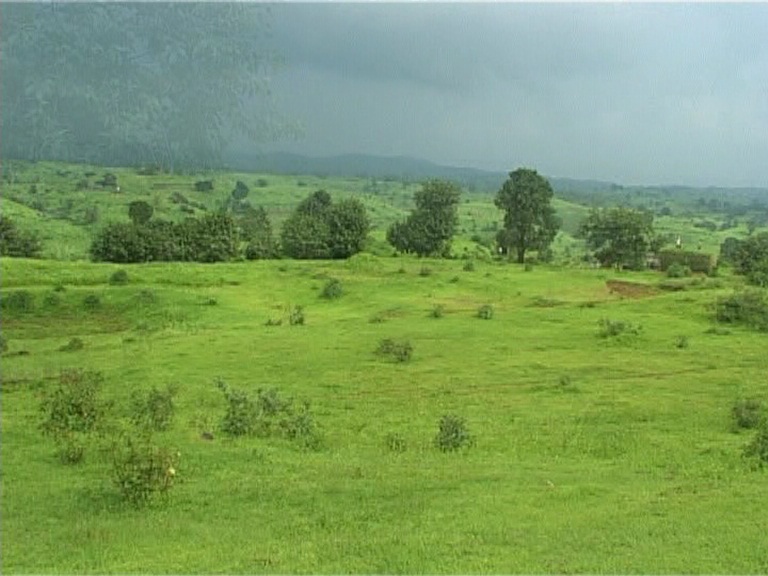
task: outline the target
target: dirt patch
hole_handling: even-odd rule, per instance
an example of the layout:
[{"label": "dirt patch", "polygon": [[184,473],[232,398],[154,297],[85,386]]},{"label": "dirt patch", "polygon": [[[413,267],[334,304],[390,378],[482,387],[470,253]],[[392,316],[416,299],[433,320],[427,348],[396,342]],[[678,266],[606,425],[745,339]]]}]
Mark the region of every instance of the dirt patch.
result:
[{"label": "dirt patch", "polygon": [[618,280],[609,280],[605,282],[610,293],[629,298],[641,298],[654,296],[659,293],[658,289],[650,285]]}]

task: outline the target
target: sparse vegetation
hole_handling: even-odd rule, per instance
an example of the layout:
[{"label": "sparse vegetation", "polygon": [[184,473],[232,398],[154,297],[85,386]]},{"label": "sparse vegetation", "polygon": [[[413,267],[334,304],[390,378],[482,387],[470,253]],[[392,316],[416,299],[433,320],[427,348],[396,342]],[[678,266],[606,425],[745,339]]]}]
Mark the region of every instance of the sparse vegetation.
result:
[{"label": "sparse vegetation", "polygon": [[434,442],[437,448],[444,452],[451,452],[456,451],[462,448],[471,447],[474,443],[474,439],[470,434],[464,418],[451,414],[446,414],[440,420],[438,427],[438,432],[435,438]]}]

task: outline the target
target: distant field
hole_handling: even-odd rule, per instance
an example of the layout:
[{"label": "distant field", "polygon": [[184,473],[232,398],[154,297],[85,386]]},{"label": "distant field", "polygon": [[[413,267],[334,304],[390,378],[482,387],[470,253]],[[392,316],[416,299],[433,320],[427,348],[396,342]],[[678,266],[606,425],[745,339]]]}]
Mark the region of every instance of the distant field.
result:
[{"label": "distant field", "polygon": [[[765,471],[753,470],[741,455],[750,433],[733,431],[730,410],[737,398],[768,398],[768,335],[714,323],[711,305],[740,282],[733,277],[683,279],[675,292],[661,289],[662,276],[542,266],[531,269],[498,263],[382,258],[364,254],[345,262],[268,262],[209,265],[160,264],[125,266],[129,283],[117,287],[108,283],[117,265],[2,259],[2,299],[25,289],[32,295],[31,310],[2,309],[2,331],[10,347],[2,359],[2,560],[4,573],[571,573],[768,573],[768,488]],[[81,465],[67,466],[57,460],[52,442],[39,434],[40,399],[67,367],[102,371],[115,420],[126,422],[131,391],[175,382],[179,388],[174,426],[157,438],[181,452],[177,484],[167,498],[138,511],[120,501],[109,476],[109,457],[92,448]],[[306,450],[285,439],[229,438],[218,430],[226,406],[214,379],[251,391],[273,387],[298,401],[307,400],[323,437],[320,450]],[[476,444],[456,453],[442,453],[433,443],[441,416],[451,413],[463,417]],[[385,338],[411,343],[411,361],[397,364],[374,354]],[[638,335],[598,336],[602,318],[640,326]],[[344,293],[336,301],[319,298],[329,278],[340,279]],[[306,325],[288,325],[287,312],[303,305]],[[84,342],[81,351],[60,351],[75,336]],[[476,317],[484,304],[493,307],[491,320]],[[214,440],[200,438],[208,426],[214,430]]]}]

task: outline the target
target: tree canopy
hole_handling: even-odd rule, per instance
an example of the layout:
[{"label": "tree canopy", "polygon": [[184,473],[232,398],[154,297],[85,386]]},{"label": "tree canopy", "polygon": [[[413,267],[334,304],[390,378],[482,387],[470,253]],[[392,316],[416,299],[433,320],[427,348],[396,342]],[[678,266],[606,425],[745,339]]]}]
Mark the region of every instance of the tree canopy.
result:
[{"label": "tree canopy", "polygon": [[387,232],[387,240],[400,252],[416,254],[420,256],[437,256],[444,257],[450,254],[451,243],[458,221],[458,205],[460,197],[460,188],[454,182],[438,180],[430,180],[422,184],[422,189],[416,192],[414,198],[416,206],[406,220],[392,224]]},{"label": "tree canopy", "polygon": [[496,206],[505,212],[503,226],[497,236],[497,240],[502,248],[510,254],[514,251],[518,262],[523,264],[527,250],[545,251],[551,245],[561,225],[551,204],[553,191],[548,181],[533,169],[521,168],[509,173],[509,177],[497,194],[495,201]]},{"label": "tree canopy", "polygon": [[153,164],[169,170],[181,166],[203,167],[218,164],[224,143],[238,133],[255,142],[280,132],[276,114],[268,95],[268,78],[277,60],[266,44],[269,11],[262,5],[239,3],[34,3],[0,3],[2,68],[2,127],[4,156],[30,160],[48,159],[111,164]]},{"label": "tree canopy", "polygon": [[646,255],[650,247],[653,236],[653,214],[649,212],[621,207],[594,209],[580,228],[580,233],[586,240],[588,248],[594,251],[595,256],[601,264],[605,266],[624,267],[632,269],[641,269],[645,267]]}]

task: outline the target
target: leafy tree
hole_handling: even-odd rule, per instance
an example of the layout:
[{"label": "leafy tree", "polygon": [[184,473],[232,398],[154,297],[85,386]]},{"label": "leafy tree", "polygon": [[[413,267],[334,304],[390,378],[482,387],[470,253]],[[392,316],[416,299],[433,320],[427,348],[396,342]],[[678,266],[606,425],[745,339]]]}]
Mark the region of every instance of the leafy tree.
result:
[{"label": "leafy tree", "polygon": [[653,235],[653,214],[649,212],[622,207],[605,209],[594,209],[580,228],[580,233],[586,240],[588,248],[594,251],[596,259],[604,266],[626,267],[632,269],[642,269],[645,265],[645,258],[650,246]]},{"label": "leafy tree", "polygon": [[724,262],[735,263],[738,259],[742,248],[743,242],[734,237],[728,237],[720,244],[719,260]]},{"label": "leafy tree", "polygon": [[340,259],[348,258],[362,250],[370,228],[369,222],[364,205],[358,199],[347,199],[333,205],[328,213],[329,235],[331,258]]},{"label": "leafy tree", "polygon": [[0,256],[28,258],[39,258],[41,250],[41,244],[37,236],[32,233],[19,230],[14,221],[4,215],[0,215]]},{"label": "leafy tree", "polygon": [[148,203],[140,200],[138,201],[134,201],[129,204],[129,217],[134,224],[139,225],[145,225],[151,218],[155,209]]},{"label": "leafy tree", "polygon": [[238,201],[244,200],[247,196],[249,192],[249,187],[243,182],[238,180],[234,189],[232,190],[231,195],[232,198]]},{"label": "leafy tree", "polygon": [[458,221],[458,206],[460,198],[460,189],[455,183],[441,180],[430,180],[422,184],[422,188],[414,196],[416,207],[405,221],[393,223],[387,231],[387,240],[400,252],[416,254],[420,256],[449,256],[451,243]]},{"label": "leafy tree", "polygon": [[277,248],[274,237],[270,220],[266,212],[263,207],[254,208],[248,207],[239,217],[237,221],[240,231],[242,239],[247,242],[246,257],[251,260],[272,258],[276,256]]},{"label": "leafy tree", "polygon": [[131,223],[111,223],[96,233],[91,243],[90,252],[93,261],[105,261],[119,263],[135,263],[147,261],[147,244],[141,228]]},{"label": "leafy tree", "polygon": [[281,244],[284,254],[292,258],[303,259],[346,258],[362,250],[369,228],[369,221],[363,204],[355,199],[350,199],[334,204],[329,194],[324,189],[315,192],[300,202],[293,214],[283,224],[281,235]]},{"label": "leafy tree", "polygon": [[0,4],[0,20],[3,24],[0,48],[3,58],[3,104],[1,108],[4,156],[31,159],[53,158],[116,165],[121,164],[156,165],[167,171],[182,166],[218,165],[225,140],[238,133],[255,142],[275,135],[280,129],[268,93],[269,76],[277,59],[266,45],[269,12],[265,7],[246,3],[4,3]]},{"label": "leafy tree", "polygon": [[232,217],[228,214],[219,213],[215,214],[207,214],[200,218],[187,218],[180,226],[180,235],[184,240],[184,247],[182,251],[182,259],[190,261],[203,262],[216,262],[229,260],[237,256],[239,249],[239,236],[238,229]]},{"label": "leafy tree", "polygon": [[495,201],[496,206],[505,212],[503,229],[497,236],[497,240],[502,248],[510,254],[515,251],[518,263],[524,263],[526,251],[532,250],[545,251],[550,245],[556,236],[560,223],[551,204],[553,192],[549,182],[532,169],[520,168],[509,174],[509,178],[498,192]]},{"label": "leafy tree", "polygon": [[286,256],[297,259],[322,259],[329,258],[331,254],[330,247],[330,231],[326,219],[296,210],[283,224],[281,234],[281,247]]},{"label": "leafy tree", "polygon": [[768,232],[763,232],[756,235],[751,236],[740,244],[736,257],[736,268],[738,273],[745,275],[750,283],[763,287],[768,286]]}]

